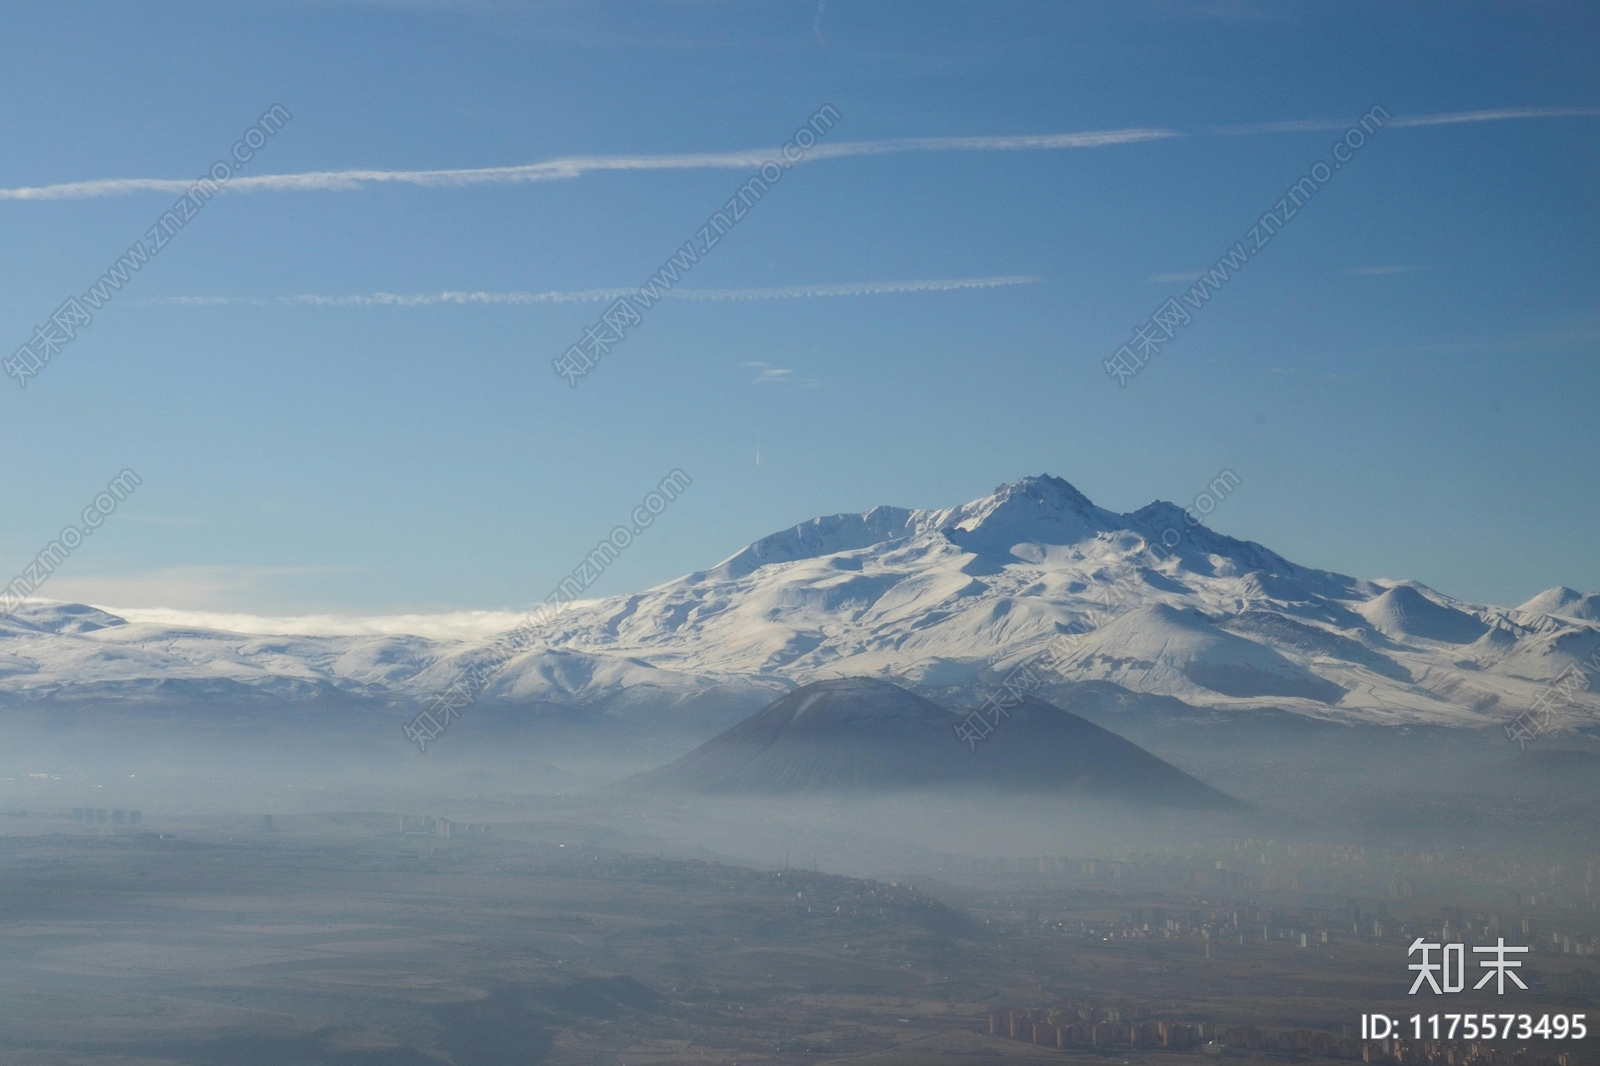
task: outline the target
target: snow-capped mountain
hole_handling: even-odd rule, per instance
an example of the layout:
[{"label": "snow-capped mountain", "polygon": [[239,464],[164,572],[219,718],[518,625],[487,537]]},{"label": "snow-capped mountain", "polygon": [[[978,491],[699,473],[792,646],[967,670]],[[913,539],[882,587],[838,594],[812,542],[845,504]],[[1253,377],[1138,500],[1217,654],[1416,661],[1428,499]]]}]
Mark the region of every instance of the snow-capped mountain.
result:
[{"label": "snow-capped mountain", "polygon": [[[1461,603],[1416,583],[1368,581],[1301,567],[1263,547],[1192,524],[1179,507],[1161,501],[1125,515],[1100,509],[1065,481],[1044,475],[1002,486],[989,496],[943,511],[888,507],[816,519],[757,541],[719,564],[646,591],[572,607],[542,629],[537,643],[498,672],[482,698],[502,703],[587,705],[633,719],[675,708],[757,704],[792,686],[830,677],[872,675],[914,688],[977,699],[1010,669],[1053,645],[1068,652],[1063,679],[1105,681],[1207,707],[1277,707],[1328,719],[1490,725],[1528,709],[1555,679],[1600,649],[1599,596],[1552,588],[1514,610]],[[34,604],[0,621],[0,698],[12,704],[42,700],[200,698],[218,700],[337,697],[410,702],[443,689],[485,646],[417,637],[258,636],[128,621],[82,605]],[[1600,671],[1590,670],[1587,691],[1561,701],[1561,713],[1574,726],[1600,723]]]}]

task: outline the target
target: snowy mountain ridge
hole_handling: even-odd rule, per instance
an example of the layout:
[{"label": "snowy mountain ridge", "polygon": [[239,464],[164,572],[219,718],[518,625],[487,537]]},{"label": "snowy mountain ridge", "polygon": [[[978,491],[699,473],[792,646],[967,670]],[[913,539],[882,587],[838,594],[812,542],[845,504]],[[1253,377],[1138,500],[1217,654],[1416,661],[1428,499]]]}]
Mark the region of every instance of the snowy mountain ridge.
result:
[{"label": "snowy mountain ridge", "polygon": [[[976,700],[1006,672],[1084,622],[1096,627],[1074,640],[1063,679],[1104,681],[1202,706],[1237,709],[1281,708],[1322,718],[1397,724],[1494,725],[1530,707],[1554,680],[1600,650],[1600,596],[1554,588],[1513,609],[1462,603],[1413,582],[1373,582],[1301,567],[1260,545],[1215,533],[1163,501],[1123,515],[1098,507],[1062,479],[1024,478],[967,504],[935,511],[889,507],[818,518],[760,539],[717,565],[642,592],[571,607],[544,627],[539,642],[496,673],[484,701],[589,706],[629,718],[648,718],[669,707],[708,698],[748,706],[810,680],[873,675],[916,689]],[[343,698],[412,703],[444,689],[486,644],[408,636],[264,636],[126,620],[88,606],[35,603],[0,619],[0,700],[9,705],[88,700]],[[1588,688],[1560,708],[1568,725],[1600,724],[1600,671],[1588,673]]]}]

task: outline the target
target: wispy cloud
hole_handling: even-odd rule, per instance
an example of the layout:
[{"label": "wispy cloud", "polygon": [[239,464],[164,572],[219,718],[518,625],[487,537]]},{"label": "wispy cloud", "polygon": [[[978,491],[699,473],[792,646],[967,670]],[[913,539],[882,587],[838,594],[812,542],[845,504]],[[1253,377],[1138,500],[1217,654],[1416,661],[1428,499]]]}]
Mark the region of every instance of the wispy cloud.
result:
[{"label": "wispy cloud", "polygon": [[123,575],[61,575],[49,585],[51,594],[67,601],[96,604],[155,604],[187,610],[218,610],[242,602],[259,602],[289,583],[321,581],[332,575],[354,572],[350,568],[330,565],[272,566],[195,565],[170,567]]},{"label": "wispy cloud", "polygon": [[[221,306],[368,306],[407,307],[436,305],[499,304],[520,305],[607,302],[626,296],[638,289],[591,289],[539,292],[448,291],[406,295],[379,293],[368,295],[297,295],[272,298],[215,296],[175,296],[134,302],[149,305],[202,307]],[[695,301],[735,301],[839,297],[986,289],[1038,283],[1042,278],[1031,275],[974,278],[842,283],[759,288],[707,289],[673,289],[664,294],[668,298]]]},{"label": "wispy cloud", "polygon": [[1379,265],[1349,269],[1343,272],[1349,276],[1375,276],[1399,274],[1409,272],[1416,268],[1406,265]]},{"label": "wispy cloud", "polygon": [[[1555,108],[1506,108],[1392,117],[1384,124],[1385,129],[1422,127],[1451,124],[1545,118],[1600,117],[1600,108],[1559,107]],[[1349,119],[1321,119],[1317,120],[1301,120],[1212,128],[1210,132],[1223,135],[1242,135],[1346,129],[1351,125]]]},{"label": "wispy cloud", "polygon": [[689,300],[756,300],[854,296],[984,289],[1021,285],[1035,284],[1043,280],[1036,275],[956,279],[940,279],[808,285],[768,288],[718,289],[701,290],[689,289],[674,289],[670,295]]},{"label": "wispy cloud", "polygon": [[793,369],[777,367],[762,361],[745,361],[742,366],[758,370],[758,374],[752,381],[756,384],[791,383],[795,381]]},{"label": "wispy cloud", "polygon": [[275,297],[198,296],[177,296],[127,302],[144,305],[202,307],[225,306],[321,306],[331,307],[366,306],[408,307],[453,304],[549,304],[602,302],[615,300],[637,289],[594,289],[565,291],[531,292],[447,291],[406,295],[381,292],[368,295],[295,295]]},{"label": "wispy cloud", "polygon": [[1477,122],[1545,118],[1580,117],[1600,117],[1600,108],[1507,108],[1445,113],[1416,116],[1397,116],[1387,125],[1401,127],[1414,127]]},{"label": "wispy cloud", "polygon": [[[575,179],[594,172],[714,169],[753,169],[770,162],[783,162],[778,148],[767,148],[715,153],[572,157],[525,165],[462,169],[320,171],[235,177],[222,187],[225,191],[351,191],[379,184],[398,184],[437,188],[510,184]],[[911,152],[1048,150],[1092,148],[1135,143],[1180,136],[1177,131],[1153,128],[1131,128],[1117,130],[1031,135],[909,138],[819,144],[808,150],[802,162]],[[183,195],[195,184],[193,179],[111,178],[0,190],[0,200],[48,200],[90,198],[149,192]]]},{"label": "wispy cloud", "polygon": [[418,636],[435,640],[483,641],[513,628],[526,617],[526,612],[488,610],[363,616],[332,614],[288,615],[260,615],[236,612],[155,608],[124,608],[97,604],[95,605],[130,622],[178,628],[197,628],[258,635],[337,636]]},{"label": "wispy cloud", "polygon": [[126,521],[172,528],[193,528],[203,524],[202,520],[148,515],[130,515],[125,516]]}]

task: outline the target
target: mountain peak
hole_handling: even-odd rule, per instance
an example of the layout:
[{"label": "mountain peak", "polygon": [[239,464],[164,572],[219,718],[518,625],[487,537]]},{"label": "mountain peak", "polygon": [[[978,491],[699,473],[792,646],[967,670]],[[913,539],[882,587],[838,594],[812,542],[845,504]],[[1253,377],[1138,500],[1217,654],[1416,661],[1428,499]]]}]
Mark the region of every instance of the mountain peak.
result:
[{"label": "mountain peak", "polygon": [[1588,621],[1600,621],[1600,593],[1581,593],[1565,586],[1557,586],[1540,593],[1520,606],[1519,611],[1576,618]]},{"label": "mountain peak", "polygon": [[912,534],[917,513],[900,507],[880,506],[859,514],[846,513],[816,518],[757,540],[713,568],[709,574],[725,579],[743,577],[768,564],[789,562],[863,548]]},{"label": "mountain peak", "polygon": [[790,562],[854,550],[931,531],[941,532],[961,547],[975,551],[995,549],[1005,552],[1011,545],[1026,542],[1064,544],[1106,527],[1115,516],[1101,509],[1064,479],[1044,473],[998,486],[991,495],[942,511],[911,510],[883,505],[861,514],[845,513],[816,518],[757,540],[707,572],[690,575],[692,579],[711,576],[723,579],[745,577],[765,565]]},{"label": "mountain peak", "polygon": [[1478,617],[1440,603],[1418,590],[1425,587],[1410,581],[1396,583],[1376,598],[1354,608],[1383,633],[1392,637],[1415,637],[1455,644],[1468,644],[1483,636],[1489,627]]},{"label": "mountain peak", "polygon": [[1058,502],[1082,513],[1092,509],[1096,506],[1083,494],[1064,479],[1046,473],[1035,477],[1029,476],[996,487],[992,495],[997,498],[1033,500],[1045,504]]},{"label": "mountain peak", "polygon": [[1054,544],[1072,543],[1109,526],[1115,516],[1093,504],[1089,499],[1064,479],[1045,474],[998,486],[992,495],[943,512],[934,524],[954,542],[972,551],[997,550],[1004,552],[1014,544],[1028,542]]}]

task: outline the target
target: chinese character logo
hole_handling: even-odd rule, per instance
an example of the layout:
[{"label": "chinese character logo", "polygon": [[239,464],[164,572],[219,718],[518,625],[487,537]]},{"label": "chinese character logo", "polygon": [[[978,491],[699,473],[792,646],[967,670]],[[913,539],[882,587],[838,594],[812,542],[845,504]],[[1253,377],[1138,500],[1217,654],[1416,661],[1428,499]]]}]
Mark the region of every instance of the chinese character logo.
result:
[{"label": "chinese character logo", "polygon": [[1509,952],[1529,952],[1529,947],[1507,947],[1502,936],[1495,947],[1474,947],[1474,953],[1494,953],[1496,958],[1483,960],[1480,965],[1489,970],[1473,988],[1481,989],[1492,979],[1497,978],[1497,994],[1504,994],[1505,980],[1508,976],[1517,987],[1526,991],[1527,987],[1513,970],[1522,966],[1521,960],[1508,960],[1505,955]]},{"label": "chinese character logo", "polygon": [[[1466,977],[1465,945],[1461,943],[1444,944],[1427,942],[1418,936],[1407,951],[1408,957],[1420,954],[1420,961],[1409,964],[1408,968],[1417,974],[1408,994],[1415,996],[1425,984],[1433,994],[1457,993],[1464,989]],[[1473,989],[1482,989],[1492,980],[1497,980],[1497,994],[1503,994],[1507,977],[1520,989],[1528,988],[1514,971],[1522,966],[1521,960],[1507,958],[1508,953],[1524,953],[1530,951],[1528,947],[1507,946],[1502,936],[1495,947],[1480,946],[1473,948],[1474,953],[1492,954],[1494,958],[1481,961],[1479,965],[1488,970]],[[1435,951],[1440,953],[1437,962],[1434,956]]]},{"label": "chinese character logo", "polygon": [[[1408,965],[1410,969],[1419,973],[1408,993],[1415,996],[1425,981],[1434,994],[1461,992],[1465,984],[1465,944],[1453,944],[1425,943],[1422,937],[1417,937],[1408,950],[1408,956],[1421,952],[1421,962]],[[1431,956],[1434,951],[1440,951],[1442,946],[1442,957],[1440,962],[1431,962]]]}]

